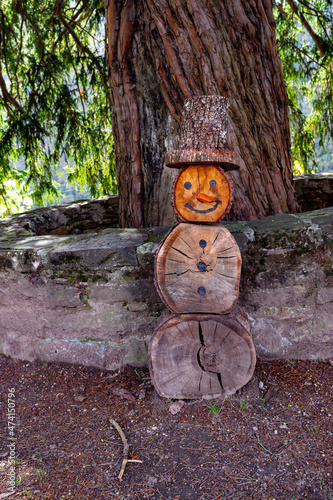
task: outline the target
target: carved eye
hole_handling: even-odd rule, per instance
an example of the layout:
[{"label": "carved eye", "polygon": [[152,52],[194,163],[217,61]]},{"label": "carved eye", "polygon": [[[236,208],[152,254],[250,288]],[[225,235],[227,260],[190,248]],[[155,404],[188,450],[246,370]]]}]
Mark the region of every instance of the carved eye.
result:
[{"label": "carved eye", "polygon": [[211,180],[210,183],[210,185],[212,188],[216,187],[217,184],[215,180]]},{"label": "carved eye", "polygon": [[192,186],[193,185],[189,182],[185,182],[184,184],[184,188],[187,190],[189,190]]}]

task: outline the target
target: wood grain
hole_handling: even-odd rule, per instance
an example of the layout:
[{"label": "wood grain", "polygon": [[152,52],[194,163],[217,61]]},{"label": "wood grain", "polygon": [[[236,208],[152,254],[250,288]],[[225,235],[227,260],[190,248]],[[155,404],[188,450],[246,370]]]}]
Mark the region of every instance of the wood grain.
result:
[{"label": "wood grain", "polygon": [[247,331],[240,323],[230,316],[200,315],[189,314],[170,317],[155,330],[149,346],[149,365],[152,381],[159,395],[166,398],[187,399],[194,399],[199,398],[208,399],[222,397],[228,394],[233,394],[250,380],[254,371],[256,360],[255,350],[252,339]]},{"label": "wood grain", "polygon": [[233,308],[238,298],[241,267],[241,255],[237,244],[229,231],[223,225],[196,225],[181,223],[169,233],[157,253],[155,269],[155,283],[162,300],[171,311],[177,313],[202,313],[206,312],[220,314],[224,314]]},{"label": "wood grain", "polygon": [[[227,174],[219,167],[215,165],[191,165],[182,169],[175,182],[173,196],[173,205],[176,213],[181,220],[191,222],[207,222],[212,223],[220,221],[230,209],[232,198],[232,190],[231,183]],[[199,200],[205,196],[210,196],[215,202],[204,202]]]}]

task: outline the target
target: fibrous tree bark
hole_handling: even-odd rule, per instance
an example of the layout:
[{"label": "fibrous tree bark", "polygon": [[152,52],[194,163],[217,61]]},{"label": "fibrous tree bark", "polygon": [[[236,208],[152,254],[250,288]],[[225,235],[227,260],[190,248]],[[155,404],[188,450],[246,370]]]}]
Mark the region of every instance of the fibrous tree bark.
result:
[{"label": "fibrous tree bark", "polygon": [[177,148],[177,139],[184,100],[197,95],[224,95],[230,100],[228,146],[240,154],[247,167],[230,173],[235,188],[233,206],[226,218],[243,220],[260,218],[273,213],[297,211],[292,186],[292,177],[290,165],[290,140],[287,101],[280,60],[277,51],[271,0],[106,0],[107,28],[107,47],[113,111],[113,125],[116,147],[117,171],[120,199],[121,225],[138,227],[171,223],[174,217],[170,202],[175,170],[165,168],[164,159],[165,151]]}]

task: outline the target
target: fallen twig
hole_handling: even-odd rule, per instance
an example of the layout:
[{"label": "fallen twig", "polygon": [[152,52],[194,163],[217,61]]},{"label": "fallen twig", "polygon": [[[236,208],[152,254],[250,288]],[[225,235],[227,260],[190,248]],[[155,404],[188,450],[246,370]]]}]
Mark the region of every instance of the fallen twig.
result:
[{"label": "fallen twig", "polygon": [[256,438],[257,436],[258,443],[265,451],[274,456],[278,456],[283,452],[278,453],[272,452],[265,447],[260,441],[258,432],[256,432]]},{"label": "fallen twig", "polygon": [[129,447],[128,443],[123,431],[122,430],[118,423],[114,420],[110,418],[109,420],[111,424],[115,427],[119,434],[122,440],[124,446],[123,453],[123,460],[120,472],[117,479],[121,480],[125,470],[126,465],[128,461],[128,457]]}]

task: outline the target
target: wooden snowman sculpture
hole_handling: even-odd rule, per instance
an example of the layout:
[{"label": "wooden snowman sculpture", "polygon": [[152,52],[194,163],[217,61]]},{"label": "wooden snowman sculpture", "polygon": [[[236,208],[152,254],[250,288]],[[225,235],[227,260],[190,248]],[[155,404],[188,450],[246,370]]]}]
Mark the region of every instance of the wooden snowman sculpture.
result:
[{"label": "wooden snowman sculpture", "polygon": [[211,399],[234,393],[250,380],[254,371],[256,359],[254,346],[250,334],[235,318],[228,314],[237,302],[241,268],[241,255],[237,244],[230,232],[219,222],[230,209],[232,198],[232,187],[227,171],[239,168],[242,162],[238,153],[225,149],[227,122],[227,99],[219,96],[200,96],[186,101],[182,118],[180,150],[169,151],[166,155],[166,165],[181,169],[174,186],[173,203],[176,214],[182,222],[172,229],[159,248],[156,258],[155,271],[155,283],[160,297],[172,314],[156,327],[149,346],[149,365],[152,380],[157,391],[162,397],[184,399],[198,398]]}]

